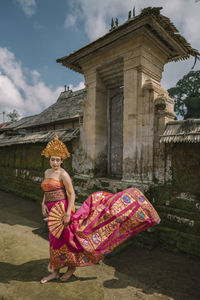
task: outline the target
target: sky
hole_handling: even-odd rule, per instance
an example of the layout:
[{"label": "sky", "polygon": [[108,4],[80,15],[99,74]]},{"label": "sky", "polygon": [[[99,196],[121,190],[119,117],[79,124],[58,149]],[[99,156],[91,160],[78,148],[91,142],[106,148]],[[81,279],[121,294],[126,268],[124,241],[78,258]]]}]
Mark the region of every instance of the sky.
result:
[{"label": "sky", "polygon": [[[56,63],[56,59],[65,56],[95,40],[109,31],[112,17],[119,19],[119,25],[123,24],[127,19],[128,13],[135,6],[137,16],[144,7],[152,6],[163,7],[161,13],[169,17],[181,34],[190,43],[193,48],[200,50],[200,40],[199,36],[200,20],[200,0],[103,0],[99,1],[91,0],[0,0],[0,26],[1,30],[0,39],[0,123],[3,122],[3,113],[7,114],[15,109],[18,111],[21,117],[37,114],[55,102],[64,89],[64,85],[69,86],[70,89],[75,90],[80,89],[84,87],[84,77],[80,74],[64,67],[60,64]],[[177,81],[190,71],[194,62],[194,57],[186,61],[174,62],[165,65],[161,83],[163,87],[167,89],[176,85]],[[194,70],[200,70],[200,62],[198,61]],[[6,116],[5,121],[9,120]]]}]

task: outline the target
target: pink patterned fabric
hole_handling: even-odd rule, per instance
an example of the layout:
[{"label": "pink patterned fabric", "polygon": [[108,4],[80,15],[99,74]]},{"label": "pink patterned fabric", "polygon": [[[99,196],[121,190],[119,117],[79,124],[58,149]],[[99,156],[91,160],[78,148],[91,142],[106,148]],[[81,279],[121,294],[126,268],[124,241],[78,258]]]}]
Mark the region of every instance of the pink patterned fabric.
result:
[{"label": "pink patterned fabric", "polygon": [[[160,219],[156,211],[141,191],[135,188],[130,188],[121,192],[114,194],[101,191],[91,194],[77,211],[72,211],[70,224],[63,231],[59,239],[54,237],[49,231],[50,249],[50,268],[57,269],[66,266],[85,266],[94,264],[101,260],[115,248],[129,238],[150,227],[159,223]],[[63,183],[57,180],[46,178],[42,183],[42,188],[48,196],[47,206],[50,211],[58,201],[63,201],[67,210],[68,203],[67,196],[63,196],[65,191]],[[50,195],[52,195],[54,201],[51,202]]]}]

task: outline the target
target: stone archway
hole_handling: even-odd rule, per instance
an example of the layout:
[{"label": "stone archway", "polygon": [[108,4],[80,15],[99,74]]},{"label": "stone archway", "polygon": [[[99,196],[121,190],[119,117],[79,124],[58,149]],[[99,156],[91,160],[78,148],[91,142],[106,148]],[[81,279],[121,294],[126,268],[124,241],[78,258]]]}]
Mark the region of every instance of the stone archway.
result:
[{"label": "stone archway", "polygon": [[[158,141],[161,128],[155,126],[156,122],[163,126],[169,120],[174,118],[172,101],[167,101],[168,104],[164,110],[155,112],[155,100],[160,94],[167,93],[160,85],[164,65],[168,62],[187,58],[191,55],[197,57],[200,53],[194,49],[179,35],[177,30],[168,18],[160,14],[160,8],[145,8],[139,16],[128,19],[123,25],[113,27],[108,33],[91,43],[69,55],[56,60],[67,67],[84,74],[87,93],[83,110],[83,125],[80,136],[81,146],[85,152],[86,160],[85,168],[88,174],[102,176],[109,174],[118,176],[122,175],[123,180],[133,179],[138,181],[149,182],[153,181],[156,173],[160,181],[161,165],[157,153],[162,150]],[[109,90],[112,95],[112,90],[124,85],[123,100],[123,118],[119,117],[124,124],[119,125],[114,112],[120,107],[118,96],[109,97]],[[116,138],[118,134],[116,125],[123,130],[123,144],[121,140],[121,134]],[[123,165],[122,172],[120,163],[115,165],[115,161],[119,161],[119,157],[122,157],[121,161]],[[109,126],[109,122],[118,124]],[[112,113],[109,120],[109,109]],[[121,143],[122,148],[117,145]]]}]

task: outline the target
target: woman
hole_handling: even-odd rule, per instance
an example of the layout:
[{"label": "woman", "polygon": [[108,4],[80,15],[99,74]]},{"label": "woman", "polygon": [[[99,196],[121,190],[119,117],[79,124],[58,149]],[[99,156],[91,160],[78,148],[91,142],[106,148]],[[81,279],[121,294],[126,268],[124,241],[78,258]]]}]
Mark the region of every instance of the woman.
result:
[{"label": "woman", "polygon": [[[50,268],[54,271],[50,275],[42,279],[40,283],[45,283],[53,279],[59,279],[66,282],[73,274],[77,266],[86,266],[94,264],[101,260],[115,248],[129,238],[150,227],[159,223],[160,219],[156,211],[143,194],[137,188],[130,188],[116,194],[109,193],[102,191],[93,193],[88,198],[76,212],[74,207],[75,195],[71,179],[68,173],[61,167],[62,161],[70,155],[65,145],[60,141],[56,135],[55,139],[47,144],[47,147],[42,151],[42,155],[50,159],[50,163],[51,169],[45,170],[45,178],[41,185],[45,193],[42,203],[42,212],[44,216],[48,216],[48,220],[50,247]],[[59,270],[68,265],[68,271],[61,277],[59,275]]]}]

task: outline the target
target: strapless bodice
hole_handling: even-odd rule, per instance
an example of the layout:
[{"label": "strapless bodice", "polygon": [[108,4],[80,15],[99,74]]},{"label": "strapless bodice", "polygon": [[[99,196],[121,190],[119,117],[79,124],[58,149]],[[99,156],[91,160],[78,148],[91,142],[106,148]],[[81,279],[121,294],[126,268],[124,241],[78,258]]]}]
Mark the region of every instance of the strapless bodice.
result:
[{"label": "strapless bodice", "polygon": [[63,184],[62,180],[51,178],[46,178],[42,181],[41,185],[41,189],[42,188],[44,192],[54,191],[59,189],[63,189],[64,188],[64,184]]}]

